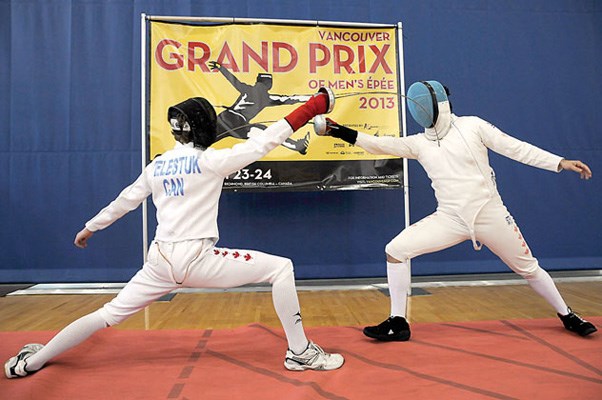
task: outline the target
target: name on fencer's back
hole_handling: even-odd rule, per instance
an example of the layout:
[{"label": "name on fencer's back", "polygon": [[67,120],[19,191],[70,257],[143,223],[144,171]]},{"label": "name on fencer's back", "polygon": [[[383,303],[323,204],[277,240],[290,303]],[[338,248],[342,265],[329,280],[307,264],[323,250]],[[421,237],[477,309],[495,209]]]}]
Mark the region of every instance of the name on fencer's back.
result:
[{"label": "name on fencer's back", "polygon": [[162,183],[166,196],[184,196],[184,177],[175,177],[175,175],[179,175],[200,174],[201,172],[198,162],[199,161],[197,156],[184,156],[165,160],[156,160],[153,176],[156,177],[164,177]]}]

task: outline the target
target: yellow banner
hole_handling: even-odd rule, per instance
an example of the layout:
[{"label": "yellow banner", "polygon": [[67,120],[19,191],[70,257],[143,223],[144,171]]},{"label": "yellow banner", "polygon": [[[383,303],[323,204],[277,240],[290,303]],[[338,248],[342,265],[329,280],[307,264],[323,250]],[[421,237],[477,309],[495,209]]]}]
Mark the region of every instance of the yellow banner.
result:
[{"label": "yellow banner", "polygon": [[[251,25],[187,25],[151,21],[150,56],[150,159],[174,147],[174,142],[166,116],[168,108],[191,97],[204,97],[212,103],[218,115],[219,124],[218,141],[211,147],[224,148],[246,139],[254,127],[265,127],[285,116],[322,86],[331,88],[337,96],[335,110],[328,116],[339,123],[366,133],[384,136],[400,136],[397,54],[395,28],[359,28],[255,24]],[[289,140],[267,155],[261,161],[343,161],[387,159],[392,157],[371,155],[360,149],[333,138],[316,136],[311,122],[292,135]]]}]

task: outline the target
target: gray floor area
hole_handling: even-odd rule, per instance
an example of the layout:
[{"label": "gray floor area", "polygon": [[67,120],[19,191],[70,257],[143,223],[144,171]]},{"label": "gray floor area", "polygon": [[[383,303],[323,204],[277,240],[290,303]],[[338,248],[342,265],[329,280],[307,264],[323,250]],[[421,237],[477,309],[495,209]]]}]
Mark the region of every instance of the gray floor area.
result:
[{"label": "gray floor area", "polygon": [[[427,295],[429,287],[476,286],[489,286],[526,284],[525,280],[513,273],[505,273],[503,274],[476,274],[456,275],[412,276],[412,295]],[[37,284],[24,288],[19,288],[14,284],[14,290],[5,295],[11,296],[43,294],[106,294],[117,293],[126,283],[54,283],[52,284]],[[388,285],[385,277],[377,277],[373,278],[341,279],[307,280],[297,280],[297,291],[342,290],[370,290],[377,289],[388,295]],[[550,274],[556,283],[567,282],[602,281],[602,270],[579,270],[577,271],[551,271]],[[175,290],[170,297],[177,293],[247,292],[270,291],[272,287],[266,284],[250,285],[228,289],[192,289],[184,288]]]},{"label": "gray floor area", "polygon": [[0,284],[0,297],[2,297],[7,295],[16,291],[23,290],[33,286],[33,284]]}]

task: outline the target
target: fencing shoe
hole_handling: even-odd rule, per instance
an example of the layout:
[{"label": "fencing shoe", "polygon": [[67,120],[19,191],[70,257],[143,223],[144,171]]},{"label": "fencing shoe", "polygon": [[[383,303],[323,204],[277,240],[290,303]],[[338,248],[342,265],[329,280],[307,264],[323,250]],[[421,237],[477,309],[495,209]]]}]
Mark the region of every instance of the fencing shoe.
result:
[{"label": "fencing shoe", "polygon": [[27,344],[22,348],[16,356],[10,358],[5,364],[5,374],[7,378],[16,378],[26,376],[33,371],[27,371],[26,368],[27,364],[26,360],[34,354],[41,350],[45,346],[40,344]]},{"label": "fencing shoe", "polygon": [[582,336],[586,336],[593,333],[597,331],[597,328],[591,323],[585,320],[573,312],[572,309],[568,308],[569,313],[567,315],[563,315],[557,314],[563,323],[565,328],[570,331],[574,332]]},{"label": "fencing shoe", "polygon": [[322,370],[322,371],[338,369],[343,365],[344,359],[342,355],[334,353],[327,353],[320,347],[311,341],[310,340],[308,346],[304,352],[299,355],[294,354],[291,350],[287,350],[284,365],[288,370],[296,371],[300,371],[309,369],[314,370]]},{"label": "fencing shoe", "polygon": [[366,327],[363,330],[364,335],[382,341],[407,341],[410,339],[411,333],[409,325],[405,318],[400,316],[396,316],[394,317],[390,317],[379,325]]}]

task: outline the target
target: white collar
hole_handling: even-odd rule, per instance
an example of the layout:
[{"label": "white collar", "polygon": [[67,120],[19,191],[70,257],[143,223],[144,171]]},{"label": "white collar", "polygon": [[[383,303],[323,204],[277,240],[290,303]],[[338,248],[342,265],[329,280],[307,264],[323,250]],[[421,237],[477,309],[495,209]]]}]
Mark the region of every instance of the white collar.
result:
[{"label": "white collar", "polygon": [[194,144],[193,142],[189,142],[184,144],[176,140],[176,142],[174,148],[174,149],[182,147],[194,148]]},{"label": "white collar", "polygon": [[438,102],[438,108],[439,112],[435,126],[432,128],[426,128],[424,132],[426,138],[433,141],[442,139],[446,136],[449,131],[451,127],[451,120],[452,115],[449,103],[448,101]]}]

